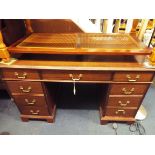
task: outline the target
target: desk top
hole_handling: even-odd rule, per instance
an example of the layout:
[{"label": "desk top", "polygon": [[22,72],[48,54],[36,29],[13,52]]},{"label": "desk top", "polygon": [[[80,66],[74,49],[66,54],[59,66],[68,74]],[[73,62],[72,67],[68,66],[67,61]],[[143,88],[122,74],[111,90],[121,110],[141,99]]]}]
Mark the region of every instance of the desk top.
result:
[{"label": "desk top", "polygon": [[32,33],[32,34],[18,41],[14,44],[8,48],[8,51],[14,53],[18,53],[49,54],[74,54],[79,55],[77,54],[92,55],[115,55],[113,54],[122,55],[147,55],[151,53],[151,50],[148,48],[143,44],[134,36],[130,34],[110,34],[88,33],[79,33],[61,34],[39,33]]},{"label": "desk top", "polygon": [[150,68],[146,68],[143,63],[137,62],[141,59],[144,59],[140,57],[142,56],[136,56],[138,57],[132,56],[118,56],[120,57],[114,56],[102,56],[104,57],[98,56],[86,56],[66,55],[37,55],[25,54],[12,64],[11,65],[1,64],[0,63],[0,68],[13,68],[18,69],[16,68],[25,69],[32,69],[51,70],[88,70],[93,71],[91,70],[100,71],[154,71],[155,69]]}]

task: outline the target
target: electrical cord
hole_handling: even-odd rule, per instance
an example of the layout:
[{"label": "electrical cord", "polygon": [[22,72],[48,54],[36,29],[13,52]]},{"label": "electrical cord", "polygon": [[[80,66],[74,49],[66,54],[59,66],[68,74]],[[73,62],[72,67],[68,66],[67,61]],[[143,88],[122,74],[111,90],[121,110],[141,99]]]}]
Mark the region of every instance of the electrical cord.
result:
[{"label": "electrical cord", "polygon": [[129,126],[129,130],[133,133],[134,132],[138,132],[140,136],[141,135],[145,135],[146,133],[144,126],[141,124],[141,121],[136,121],[136,122],[132,124]]},{"label": "electrical cord", "polygon": [[114,130],[116,135],[118,135],[117,130],[118,126],[117,123],[113,123],[112,126]]},{"label": "electrical cord", "polygon": [[[141,121],[136,121],[136,122],[130,125],[129,127],[129,131],[133,133],[137,132],[139,135],[145,135],[146,133],[146,131],[144,127],[141,123]],[[113,130],[114,128],[115,134],[116,135],[118,135],[117,131],[118,127],[117,123],[113,123],[112,126]]]}]

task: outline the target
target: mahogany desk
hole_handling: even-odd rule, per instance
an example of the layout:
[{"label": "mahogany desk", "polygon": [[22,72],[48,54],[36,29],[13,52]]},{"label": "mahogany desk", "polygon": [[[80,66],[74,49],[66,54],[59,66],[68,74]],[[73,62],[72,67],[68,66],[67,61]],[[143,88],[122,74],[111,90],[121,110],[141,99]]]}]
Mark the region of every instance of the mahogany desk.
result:
[{"label": "mahogany desk", "polygon": [[[110,121],[120,121],[129,123],[133,123],[135,120],[135,116],[152,81],[154,74],[154,70],[146,68],[143,64],[143,61],[139,61],[139,57],[137,55],[145,56],[151,54],[151,50],[147,48],[132,36],[123,34],[117,35],[89,34],[33,34],[25,39],[19,41],[7,49],[11,53],[24,53],[17,61],[10,65],[0,65],[1,77],[4,82],[5,80],[9,92],[21,113],[21,119],[26,122],[30,119],[44,119],[48,122],[53,122],[55,117],[56,107],[56,97],[59,92],[58,88],[55,86],[55,82],[62,83],[67,82],[75,84],[74,92],[76,89],[76,83],[98,83],[102,85],[106,85],[99,107],[101,124],[104,124]],[[54,83],[49,89],[47,86],[47,82]]]}]

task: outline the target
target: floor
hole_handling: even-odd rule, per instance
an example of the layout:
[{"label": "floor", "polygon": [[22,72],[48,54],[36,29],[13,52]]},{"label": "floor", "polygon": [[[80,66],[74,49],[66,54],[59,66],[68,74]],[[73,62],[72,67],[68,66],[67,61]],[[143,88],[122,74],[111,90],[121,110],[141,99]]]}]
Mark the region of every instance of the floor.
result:
[{"label": "floor", "polygon": [[[112,123],[105,125],[100,125],[99,118],[99,114],[98,109],[94,106],[87,106],[82,108],[78,108],[78,106],[75,108],[68,106],[58,106],[59,107],[57,111],[55,123],[53,124],[48,123],[45,121],[36,121],[22,122],[20,119],[20,115],[16,106],[13,102],[11,102],[7,94],[0,92],[0,134],[23,135],[114,135],[115,133],[112,127]],[[143,103],[148,113],[147,118],[141,123],[145,128],[147,135],[151,135],[155,134],[155,105],[154,101],[155,87],[152,85],[149,89],[144,99]],[[118,135],[129,135],[138,134],[137,132],[133,133],[129,131],[129,125],[120,123],[118,123],[118,127],[117,131]],[[76,105],[75,101],[82,102],[81,98],[77,95],[78,100],[72,95],[70,94],[71,90],[60,95],[64,103],[64,96],[70,96],[71,105],[75,104]],[[83,101],[96,105],[95,104],[95,100],[91,99],[91,101],[87,100],[91,97],[89,93],[84,96],[88,99]],[[92,90],[90,93],[94,93],[96,89],[90,89]],[[67,87],[71,89],[73,87],[64,86],[64,88]],[[86,94],[83,90],[81,94]],[[86,88],[90,90],[89,86]],[[59,102],[60,105],[63,103]]]}]

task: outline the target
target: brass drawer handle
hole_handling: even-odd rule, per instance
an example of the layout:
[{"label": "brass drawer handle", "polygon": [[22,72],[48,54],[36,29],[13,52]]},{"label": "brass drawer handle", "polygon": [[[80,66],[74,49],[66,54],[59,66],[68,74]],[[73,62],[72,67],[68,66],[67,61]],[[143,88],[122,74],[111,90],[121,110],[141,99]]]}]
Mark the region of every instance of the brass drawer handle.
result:
[{"label": "brass drawer handle", "polygon": [[38,109],[35,113],[33,110],[30,110],[31,114],[36,115],[38,115],[40,111]]},{"label": "brass drawer handle", "polygon": [[79,78],[74,78],[73,74],[69,74],[69,77],[71,77],[73,81],[73,94],[76,95],[76,84],[75,86],[76,81],[79,81],[81,79],[82,75],[83,74],[79,74],[78,77]]},{"label": "brass drawer handle", "polygon": [[122,103],[122,101],[118,101],[118,102],[120,105],[121,106],[127,106],[130,102],[131,101],[126,101],[126,103]]},{"label": "brass drawer handle", "polygon": [[140,75],[136,75],[135,79],[131,79],[131,77],[128,73],[126,76],[129,82],[136,82],[140,77]]},{"label": "brass drawer handle", "polygon": [[125,113],[125,110],[118,110],[114,112],[116,113],[115,114],[123,113],[121,114],[125,115],[126,111]]},{"label": "brass drawer handle", "polygon": [[132,88],[128,91],[127,92],[126,88],[122,88],[122,90],[125,95],[129,95],[133,93],[135,89],[133,88]]},{"label": "brass drawer handle", "polygon": [[27,75],[27,73],[25,71],[22,76],[19,76],[19,73],[15,72],[14,75],[19,79],[25,79]]},{"label": "brass drawer handle", "polygon": [[80,74],[79,73],[78,78],[74,78],[74,75],[73,74],[69,74],[69,77],[71,77],[73,81],[78,81],[82,78],[82,74]]},{"label": "brass drawer handle", "polygon": [[24,87],[22,86],[20,86],[20,90],[25,93],[29,93],[32,89],[30,85],[27,89],[22,88]]},{"label": "brass drawer handle", "polygon": [[34,105],[36,101],[36,99],[33,99],[30,103],[28,99],[25,99],[25,102],[29,105]]}]

